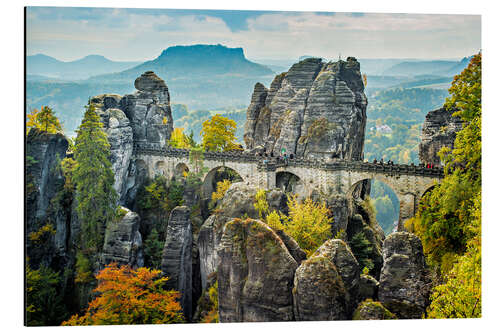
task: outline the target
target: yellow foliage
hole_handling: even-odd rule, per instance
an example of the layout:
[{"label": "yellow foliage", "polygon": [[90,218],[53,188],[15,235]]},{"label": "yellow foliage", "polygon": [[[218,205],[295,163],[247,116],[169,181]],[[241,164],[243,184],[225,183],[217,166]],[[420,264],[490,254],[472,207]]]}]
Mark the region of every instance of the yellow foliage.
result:
[{"label": "yellow foliage", "polygon": [[169,143],[173,148],[188,149],[192,147],[188,138],[185,134],[184,132],[184,128],[174,128],[172,133],[171,136]]},{"label": "yellow foliage", "polygon": [[267,201],[266,194],[266,190],[262,189],[259,189],[256,194],[255,199],[254,208],[258,211],[260,219],[263,219],[265,215],[269,213],[269,207]]},{"label": "yellow foliage", "polygon": [[237,143],[235,134],[236,130],[236,121],[229,119],[217,114],[210,119],[203,122],[200,134],[202,137],[202,145],[205,150],[215,151],[243,150]]},{"label": "yellow foliage", "polygon": [[231,181],[224,179],[223,181],[219,181],[217,184],[217,188],[215,192],[212,193],[212,203],[216,203],[218,200],[222,199],[227,191],[231,185]]},{"label": "yellow foliage", "polygon": [[208,292],[211,306],[210,310],[201,320],[202,323],[219,323],[218,304],[218,281],[216,281],[214,285],[209,288]]},{"label": "yellow foliage", "polygon": [[282,223],[282,219],[286,218],[286,216],[278,214],[274,209],[273,211],[266,216],[266,224],[270,226],[272,229],[277,230],[283,230],[284,228],[283,224]]},{"label": "yellow foliage", "polygon": [[39,231],[31,232],[28,237],[31,242],[37,243],[41,242],[47,235],[55,235],[56,231],[51,223],[47,223],[38,230]]},{"label": "yellow foliage", "polygon": [[26,122],[27,134],[31,128],[36,128],[44,132],[49,133],[55,133],[62,132],[62,127],[59,120],[55,115],[52,109],[47,106],[43,106],[39,109],[33,109],[27,116],[27,124]]}]

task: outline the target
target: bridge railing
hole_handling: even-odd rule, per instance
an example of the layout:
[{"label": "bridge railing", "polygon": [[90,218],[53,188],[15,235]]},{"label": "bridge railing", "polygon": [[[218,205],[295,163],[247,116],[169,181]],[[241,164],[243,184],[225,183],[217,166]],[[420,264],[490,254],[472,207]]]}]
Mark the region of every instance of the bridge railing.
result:
[{"label": "bridge railing", "polygon": [[[327,161],[321,160],[315,160],[302,158],[284,159],[277,157],[265,157],[252,154],[247,151],[230,151],[228,152],[203,152],[203,159],[227,162],[252,163],[257,164],[258,170],[263,170],[272,171],[278,168],[289,167],[299,167],[310,168],[329,171],[344,170],[367,172],[372,172],[396,175],[417,175],[435,177],[444,177],[443,167],[426,168],[422,166],[401,164],[386,164],[358,161],[351,161],[340,159],[336,159]],[[137,143],[133,146],[135,155],[146,155],[161,156],[179,158],[189,158],[190,150],[142,143]]]}]

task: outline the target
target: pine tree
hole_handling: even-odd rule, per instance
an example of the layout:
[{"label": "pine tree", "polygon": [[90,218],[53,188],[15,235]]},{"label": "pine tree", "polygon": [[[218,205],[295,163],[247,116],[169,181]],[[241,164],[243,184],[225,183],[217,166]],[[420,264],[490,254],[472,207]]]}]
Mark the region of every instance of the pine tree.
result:
[{"label": "pine tree", "polygon": [[109,158],[110,148],[106,133],[102,130],[102,125],[93,105],[89,102],[82,122],[77,132],[74,155],[77,163],[73,175],[73,180],[76,186],[77,211],[80,219],[82,244],[85,250],[96,251],[103,246],[103,235],[106,224],[116,216],[117,204],[117,194],[113,187],[114,177]]}]

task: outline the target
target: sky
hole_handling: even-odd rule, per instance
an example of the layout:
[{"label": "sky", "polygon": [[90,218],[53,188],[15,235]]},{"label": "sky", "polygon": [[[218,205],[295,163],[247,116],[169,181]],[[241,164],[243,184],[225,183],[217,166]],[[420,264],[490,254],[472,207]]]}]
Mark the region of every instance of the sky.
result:
[{"label": "sky", "polygon": [[64,61],[72,61],[90,54],[99,54],[116,61],[142,61],[154,59],[166,48],[176,45],[207,44],[220,44],[230,47],[243,47],[246,57],[254,60],[265,59],[296,59],[303,55],[317,56],[329,59],[351,56],[362,58],[458,59],[477,53],[481,48],[481,17],[477,15],[386,14],[375,13],[291,12],[257,11],[191,10],[56,7],[28,7],[26,17],[26,45],[27,55],[42,53]]}]

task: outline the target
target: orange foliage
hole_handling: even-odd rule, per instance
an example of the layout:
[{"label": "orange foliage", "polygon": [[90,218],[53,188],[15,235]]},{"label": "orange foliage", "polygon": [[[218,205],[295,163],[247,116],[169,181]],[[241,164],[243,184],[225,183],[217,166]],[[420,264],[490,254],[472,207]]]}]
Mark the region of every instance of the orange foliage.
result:
[{"label": "orange foliage", "polygon": [[100,295],[90,302],[86,313],[81,316],[73,315],[69,320],[62,323],[63,326],[85,325],[142,324],[158,324],[182,322],[183,318],[178,300],[180,293],[176,291],[163,289],[168,277],[159,277],[162,271],[145,268],[132,269],[128,266],[118,267],[116,263],[112,263],[97,274],[98,286],[93,290]]}]

